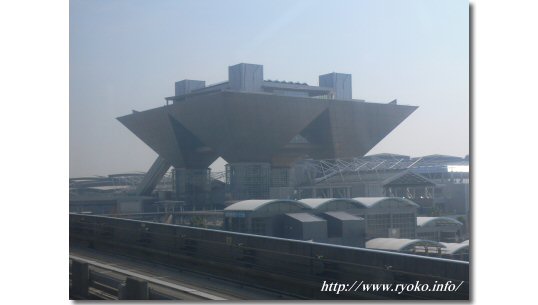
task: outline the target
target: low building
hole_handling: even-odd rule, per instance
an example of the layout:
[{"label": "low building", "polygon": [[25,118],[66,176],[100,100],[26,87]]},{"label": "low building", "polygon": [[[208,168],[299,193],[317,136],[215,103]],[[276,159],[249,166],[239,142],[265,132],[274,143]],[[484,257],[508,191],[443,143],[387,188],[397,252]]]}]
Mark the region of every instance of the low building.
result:
[{"label": "low building", "polygon": [[459,242],[462,234],[462,230],[463,224],[455,219],[447,217],[417,217],[417,225],[416,234],[417,238],[424,239],[432,240],[440,242],[447,242],[451,243],[455,242]]},{"label": "low building", "polygon": [[365,220],[365,240],[380,237],[409,238],[415,238],[417,210],[419,206],[415,203],[404,198],[390,197],[358,197],[353,199],[345,198],[315,198],[301,199],[300,202],[304,203],[314,210],[315,214],[327,211],[342,211],[361,218]]},{"label": "low building", "polygon": [[311,208],[303,203],[292,200],[243,200],[235,203],[224,209],[224,228],[227,230],[246,233],[273,236],[277,236],[279,218],[275,217],[288,213],[295,213],[308,212]]},{"label": "low building", "polygon": [[357,247],[364,247],[365,243],[365,222],[364,218],[354,216],[346,212],[338,211],[331,212],[325,212],[318,215],[327,221],[327,243],[350,246]]},{"label": "low building", "polygon": [[280,227],[275,230],[276,236],[285,238],[301,240],[307,240],[317,242],[326,243],[328,238],[327,229],[327,221],[314,215],[307,213],[287,213],[278,217],[280,221],[279,220]]},{"label": "low building", "polygon": [[469,158],[439,155],[432,155],[412,158],[408,156],[392,154],[376,154],[367,156],[350,159],[317,160],[307,159],[296,162],[293,169],[296,186],[296,199],[313,197],[324,198],[377,197],[404,197],[416,203],[420,206],[418,213],[424,216],[457,215],[467,215],[469,211]]},{"label": "low building", "polygon": [[460,243],[442,243],[446,247],[443,251],[443,257],[453,259],[468,261],[470,253],[470,249],[468,241]]},{"label": "low building", "polygon": [[366,219],[366,240],[374,238],[415,238],[416,230],[416,218],[418,205],[410,200],[404,198],[388,197],[358,197],[353,199],[359,202],[367,208],[352,214]]},{"label": "low building", "polygon": [[[353,199],[337,198],[318,198],[304,199],[300,201],[290,200],[246,200],[235,203],[224,209],[224,222],[226,230],[255,234],[307,240],[311,239],[305,230],[310,230],[310,222],[318,222],[321,218],[325,223],[326,238],[317,237],[317,241],[354,246],[362,246],[366,240],[381,237],[406,238],[415,238],[416,230],[416,212],[418,205],[404,198],[386,197],[362,197]],[[287,231],[284,226],[292,226]],[[323,231],[321,228],[315,231]]]}]

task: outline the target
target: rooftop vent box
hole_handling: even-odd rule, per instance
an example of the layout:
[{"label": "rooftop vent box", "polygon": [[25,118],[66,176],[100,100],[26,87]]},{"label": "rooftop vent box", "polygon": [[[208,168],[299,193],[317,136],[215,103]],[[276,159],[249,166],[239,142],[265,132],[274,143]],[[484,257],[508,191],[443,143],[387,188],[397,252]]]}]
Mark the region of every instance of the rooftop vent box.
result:
[{"label": "rooftop vent box", "polygon": [[252,92],[261,91],[263,83],[263,65],[241,63],[233,66],[229,66],[229,85],[231,90]]},{"label": "rooftop vent box", "polygon": [[200,89],[205,87],[205,81],[195,80],[190,80],[186,79],[186,80],[179,81],[175,83],[175,96],[178,96],[190,93],[196,89]]},{"label": "rooftop vent box", "polygon": [[320,75],[319,78],[319,86],[324,87],[332,88],[335,95],[335,99],[348,100],[352,100],[352,79],[351,74],[335,73],[328,73],[330,74]]}]

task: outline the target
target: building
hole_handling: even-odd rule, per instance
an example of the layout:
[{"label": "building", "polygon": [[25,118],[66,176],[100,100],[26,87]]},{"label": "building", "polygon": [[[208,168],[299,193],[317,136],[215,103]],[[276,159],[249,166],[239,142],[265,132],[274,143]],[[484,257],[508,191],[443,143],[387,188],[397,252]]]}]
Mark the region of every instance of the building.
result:
[{"label": "building", "polygon": [[311,209],[303,203],[291,200],[246,200],[238,202],[227,207],[224,211],[224,225],[226,230],[247,233],[272,236],[278,236],[282,234],[279,230],[281,227],[281,218],[275,216],[282,216],[283,214],[307,212]]},{"label": "building", "polygon": [[275,235],[283,238],[312,241],[326,243],[328,242],[328,221],[310,213],[285,213],[276,218],[280,219],[279,224],[275,231]]},{"label": "building", "polygon": [[434,155],[412,158],[408,156],[392,154],[378,154],[348,159],[318,160],[309,159],[296,162],[294,169],[297,193],[296,198],[324,197],[330,198],[339,197],[345,198],[356,197],[401,197],[411,200],[419,205],[418,213],[423,216],[458,215],[467,215],[469,211],[469,159],[450,156]]},{"label": "building", "polygon": [[365,220],[364,225],[365,231],[364,238],[367,240],[378,237],[411,238],[415,238],[416,228],[416,218],[418,205],[411,201],[403,198],[391,197],[357,197],[352,199],[340,198],[310,198],[298,200],[306,204],[312,209],[314,213],[327,212],[345,212]]},{"label": "building", "polygon": [[460,260],[467,261],[469,260],[470,253],[470,249],[468,239],[466,242],[456,243],[441,243],[447,248],[443,249],[443,257],[447,258]]},{"label": "building", "polygon": [[416,218],[418,205],[411,201],[404,198],[390,197],[359,197],[353,199],[358,201],[363,204],[367,208],[355,214],[366,219],[366,240],[377,238],[415,238],[416,234]]},{"label": "building", "polygon": [[157,200],[169,199],[172,189],[172,174],[166,173],[153,187],[156,196],[142,195],[137,194],[137,190],[141,183],[148,175],[143,173],[124,173],[105,176],[86,177],[74,178],[69,179],[69,212],[100,214],[137,213],[153,211],[152,204]]},{"label": "building", "polygon": [[462,230],[463,224],[455,219],[447,217],[417,217],[417,227],[416,234],[417,238],[426,239],[441,242],[449,242],[447,243],[459,242],[462,236]]},{"label": "building", "polygon": [[291,200],[248,200],[237,202],[224,209],[224,230],[294,239],[360,247],[364,247],[365,229],[365,222],[363,218],[352,215],[351,211],[358,209],[365,209],[365,206],[351,199],[323,200],[323,202],[312,199],[304,202]]},{"label": "building", "polygon": [[363,246],[365,241],[375,238],[416,238],[416,204],[403,198],[378,197],[380,198],[327,199],[279,200],[246,200],[235,203],[224,209],[224,229],[239,232],[330,243],[354,246]]},{"label": "building", "polygon": [[433,241],[417,239],[409,239],[387,238],[376,238],[366,242],[366,248],[390,251],[424,255],[441,256],[444,248],[447,248],[444,244]]},{"label": "building", "polygon": [[228,67],[228,81],[207,86],[203,80],[183,80],[175,83],[175,95],[167,98],[164,106],[144,111],[136,111],[117,119],[159,155],[139,189],[139,195],[147,195],[162,175],[172,166],[177,200],[184,201],[198,209],[206,208],[211,197],[211,175],[209,167],[219,156],[227,161],[226,179],[227,201],[233,201],[250,199],[293,198],[296,184],[292,167],[295,162],[306,158],[321,159],[354,158],[365,154],[410,115],[417,107],[397,104],[395,100],[388,103],[374,103],[352,99],[351,74],[333,73],[320,75],[317,87],[297,82],[265,80],[263,76],[264,66],[244,63]]},{"label": "building", "polygon": [[365,241],[365,228],[366,224],[363,218],[352,215],[348,212],[337,211],[325,212],[318,215],[327,221],[327,243],[335,244],[358,247],[364,247]]}]

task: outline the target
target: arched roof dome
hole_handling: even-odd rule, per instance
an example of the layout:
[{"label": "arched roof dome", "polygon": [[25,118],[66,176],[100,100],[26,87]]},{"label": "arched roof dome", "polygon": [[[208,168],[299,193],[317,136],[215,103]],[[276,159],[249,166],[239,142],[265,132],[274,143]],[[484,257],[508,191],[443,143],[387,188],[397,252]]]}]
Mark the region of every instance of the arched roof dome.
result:
[{"label": "arched roof dome", "polygon": [[394,201],[399,203],[405,206],[418,207],[419,207],[419,205],[405,198],[395,197],[357,197],[353,199],[361,203],[368,208],[370,208],[375,207],[388,201]]}]

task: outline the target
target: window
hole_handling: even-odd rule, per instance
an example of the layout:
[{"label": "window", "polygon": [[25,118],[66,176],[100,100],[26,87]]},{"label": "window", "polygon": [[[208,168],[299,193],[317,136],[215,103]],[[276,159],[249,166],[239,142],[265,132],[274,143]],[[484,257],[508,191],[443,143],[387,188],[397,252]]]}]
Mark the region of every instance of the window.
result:
[{"label": "window", "polygon": [[390,214],[373,214],[371,215],[367,215],[367,234],[370,238],[381,237],[388,237],[388,230],[390,227]]},{"label": "window", "polygon": [[400,238],[414,238],[416,230],[416,216],[412,213],[404,213],[400,214],[392,214],[392,227],[400,229]]}]

